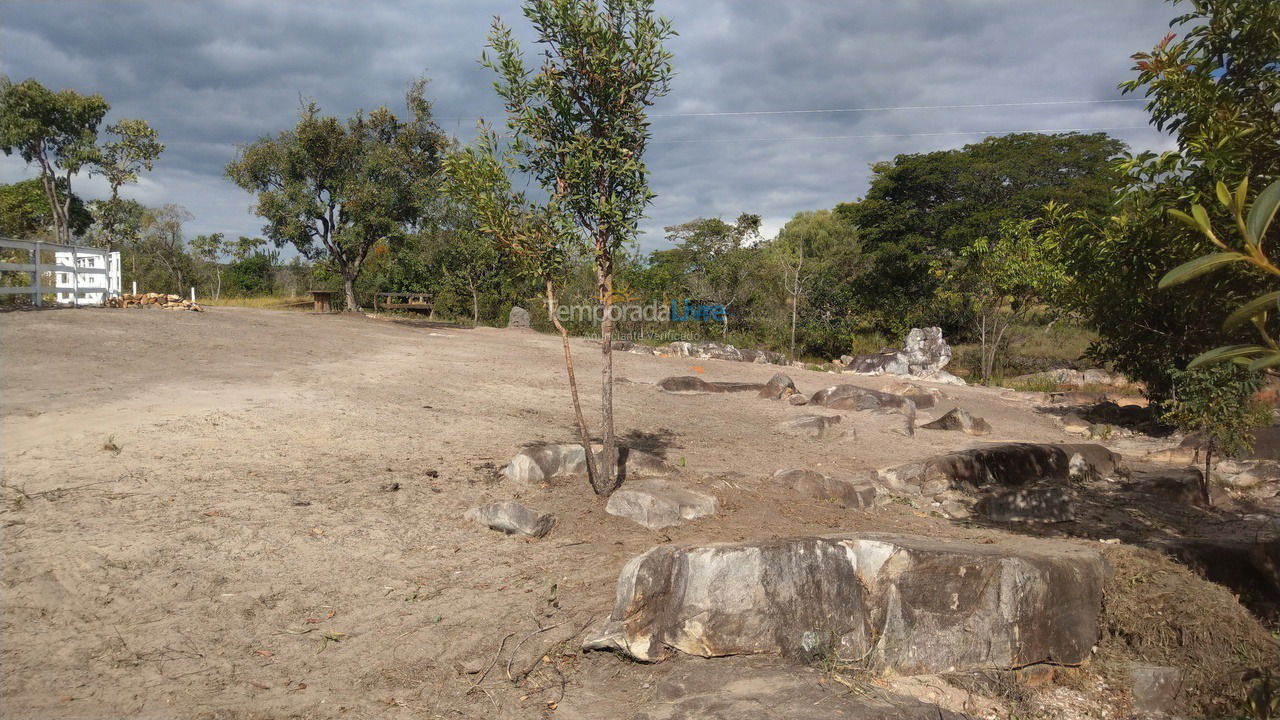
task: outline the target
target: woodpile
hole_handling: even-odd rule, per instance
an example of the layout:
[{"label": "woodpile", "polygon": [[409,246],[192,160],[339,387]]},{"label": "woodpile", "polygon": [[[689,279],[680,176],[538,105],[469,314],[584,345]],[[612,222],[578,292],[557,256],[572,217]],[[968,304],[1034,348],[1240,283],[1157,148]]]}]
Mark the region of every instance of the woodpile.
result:
[{"label": "woodpile", "polygon": [[197,312],[203,311],[202,307],[196,303],[173,294],[147,293],[130,294],[126,293],[114,298],[109,298],[106,302],[107,307],[120,308],[139,308],[153,306],[168,310],[185,310]]}]

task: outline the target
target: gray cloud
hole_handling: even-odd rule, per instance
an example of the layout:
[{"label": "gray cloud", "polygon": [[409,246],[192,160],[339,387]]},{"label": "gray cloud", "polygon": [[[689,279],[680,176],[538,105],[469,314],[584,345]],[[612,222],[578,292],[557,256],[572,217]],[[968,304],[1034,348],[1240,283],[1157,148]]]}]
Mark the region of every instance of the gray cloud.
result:
[{"label": "gray cloud", "polygon": [[[491,18],[500,14],[527,43],[529,36],[516,2],[263,3],[247,1],[191,3],[7,3],[0,31],[0,70],[14,78],[34,77],[47,85],[102,93],[113,105],[111,117],[144,117],[158,129],[169,150],[133,196],[147,203],[178,202],[194,212],[190,233],[257,234],[262,223],[248,212],[253,200],[221,176],[237,145],[291,126],[302,97],[314,98],[331,114],[348,115],[359,107],[397,106],[406,84],[425,71],[441,126],[468,140],[478,114],[501,120],[490,76],[477,62]],[[1130,76],[1130,55],[1159,41],[1176,9],[1158,0],[1119,2],[847,2],[747,0],[659,1],[681,35],[670,42],[679,76],[654,113],[915,106],[1120,98],[1115,85]],[[655,142],[647,156],[657,197],[645,223],[644,248],[661,247],[661,227],[700,216],[734,217],[742,211],[760,213],[773,231],[795,213],[855,199],[865,191],[870,164],[897,154],[951,148],[982,139],[977,131],[1146,126],[1140,103],[790,115],[653,118]],[[1136,148],[1168,148],[1169,140],[1146,128],[1112,132]],[[15,158],[0,158],[0,182],[34,175]],[[79,188],[90,197],[103,191],[97,182],[81,179]],[[914,135],[817,140],[783,138]]]}]

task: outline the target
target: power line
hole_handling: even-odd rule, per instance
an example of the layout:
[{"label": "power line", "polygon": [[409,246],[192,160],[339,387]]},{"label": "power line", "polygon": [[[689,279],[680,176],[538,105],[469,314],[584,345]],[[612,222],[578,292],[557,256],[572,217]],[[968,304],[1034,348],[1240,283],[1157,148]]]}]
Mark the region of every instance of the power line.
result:
[{"label": "power line", "polygon": [[1149,125],[1117,126],[1105,127],[997,130],[916,133],[850,135],[782,137],[749,137],[731,138],[651,140],[650,144],[726,143],[739,142],[770,142],[793,141],[834,140],[890,138],[958,136],[969,135],[1000,135],[1018,133],[1046,133],[1085,132],[1148,129]]},{"label": "power line", "polygon": [[[1143,99],[1130,98],[1124,99],[1079,100],[1060,100],[994,103],[937,105],[896,106],[824,109],[768,110],[745,111],[719,111],[676,113],[658,113],[648,114],[649,118],[681,118],[735,116],[756,116],[802,114],[829,114],[896,111],[1025,107],[1100,104],[1135,103],[1147,102]],[[478,120],[478,117],[443,117],[435,119],[442,121]]]},{"label": "power line", "polygon": [[682,113],[650,114],[649,117],[656,118],[739,116],[801,114],[848,113],[887,111],[990,108],[1011,107],[1128,103],[1147,102],[1143,99],[1105,99],[1103,100],[1061,100],[999,103],[936,105],[865,107],[857,108],[777,110],[704,112]]}]

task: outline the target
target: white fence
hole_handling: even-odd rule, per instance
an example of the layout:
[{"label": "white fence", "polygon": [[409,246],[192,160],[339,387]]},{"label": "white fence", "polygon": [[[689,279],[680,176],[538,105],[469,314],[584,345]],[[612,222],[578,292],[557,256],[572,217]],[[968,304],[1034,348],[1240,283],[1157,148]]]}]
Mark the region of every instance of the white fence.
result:
[{"label": "white fence", "polygon": [[26,284],[20,286],[0,285],[0,295],[30,295],[35,306],[43,306],[45,295],[54,294],[56,303],[64,305],[101,305],[110,297],[119,296],[121,291],[121,268],[120,253],[98,248],[0,238],[0,247],[27,251],[27,262],[0,262],[0,274],[4,274],[17,273],[27,274]]}]

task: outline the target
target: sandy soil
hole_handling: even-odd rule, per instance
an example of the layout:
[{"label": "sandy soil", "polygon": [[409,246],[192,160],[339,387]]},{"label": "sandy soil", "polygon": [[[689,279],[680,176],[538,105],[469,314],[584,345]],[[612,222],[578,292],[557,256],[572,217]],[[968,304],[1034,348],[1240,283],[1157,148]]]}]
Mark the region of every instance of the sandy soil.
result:
[{"label": "sandy soil", "polygon": [[[229,309],[201,313],[86,309],[0,314],[4,480],[2,704],[4,717],[413,718],[438,717],[625,717],[675,662],[643,667],[608,654],[579,654],[571,638],[610,609],[617,572],[626,560],[654,545],[867,530],[894,530],[967,537],[1000,536],[1001,530],[953,523],[897,503],[861,513],[796,499],[767,487],[768,475],[785,466],[854,474],[979,442],[960,433],[921,431],[912,439],[890,432],[895,418],[848,412],[842,426],[857,436],[831,440],[796,439],[773,431],[776,422],[807,410],[746,395],[670,396],[651,383],[701,366],[707,379],[764,382],[777,367],[617,354],[619,431],[685,468],[680,481],[717,491],[726,509],[714,518],[655,533],[608,514],[582,481],[535,488],[511,486],[497,471],[525,443],[573,440],[558,339],[528,331],[443,329],[365,318]],[[1028,400],[984,388],[945,388],[948,398],[921,421],[958,405],[986,418],[996,430],[982,441],[1072,441]],[[559,516],[557,529],[540,542],[499,535],[462,519],[467,507],[512,497]],[[599,347],[584,341],[573,344],[590,401],[598,393]],[[879,380],[788,370],[803,393],[843,381],[878,388]]]}]

